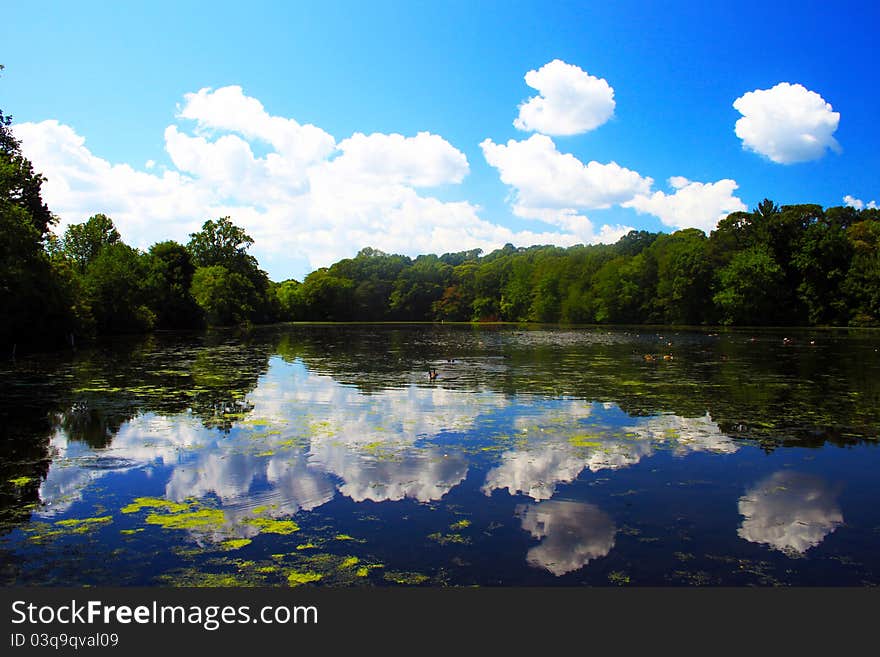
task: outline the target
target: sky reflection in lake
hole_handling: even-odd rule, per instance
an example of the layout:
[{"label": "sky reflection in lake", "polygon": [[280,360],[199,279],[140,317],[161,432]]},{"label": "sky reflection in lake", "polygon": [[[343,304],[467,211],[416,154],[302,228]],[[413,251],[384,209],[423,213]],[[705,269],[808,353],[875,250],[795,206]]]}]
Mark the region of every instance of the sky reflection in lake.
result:
[{"label": "sky reflection in lake", "polygon": [[[742,436],[746,423],[720,420],[691,394],[688,414],[630,411],[653,393],[595,399],[572,390],[548,391],[544,376],[584,347],[568,336],[547,363],[505,350],[504,336],[480,336],[479,350],[458,360],[441,361],[448,380],[429,381],[420,368],[361,373],[347,365],[334,372],[326,356],[270,353],[242,393],[223,387],[214,352],[197,350],[191,361],[202,381],[218,381],[214,402],[179,392],[183,402],[171,413],[150,402],[119,415],[120,386],[86,386],[72,405],[55,413],[35,502],[12,509],[0,539],[6,581],[24,584],[99,584],[292,585],[306,581],[319,585],[527,585],[864,584],[876,581],[880,515],[864,498],[876,493],[877,450],[870,443],[845,449],[796,444],[769,449],[758,422],[752,439]],[[656,370],[644,369],[624,389],[648,390]],[[674,387],[695,374],[669,368],[664,375]],[[23,492],[32,476],[8,477]],[[532,346],[547,348],[544,333]],[[148,355],[161,361],[161,345]]]}]

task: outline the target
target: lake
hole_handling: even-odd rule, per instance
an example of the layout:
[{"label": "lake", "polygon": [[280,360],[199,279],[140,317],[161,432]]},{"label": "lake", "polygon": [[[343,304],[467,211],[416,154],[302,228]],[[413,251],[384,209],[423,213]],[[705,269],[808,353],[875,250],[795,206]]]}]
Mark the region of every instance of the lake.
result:
[{"label": "lake", "polygon": [[840,330],[698,330],[448,325],[294,325],[259,327],[248,332],[170,333],[102,342],[73,352],[27,356],[0,364],[0,581],[5,585],[298,586],[776,586],[868,586],[880,583],[880,332]]}]

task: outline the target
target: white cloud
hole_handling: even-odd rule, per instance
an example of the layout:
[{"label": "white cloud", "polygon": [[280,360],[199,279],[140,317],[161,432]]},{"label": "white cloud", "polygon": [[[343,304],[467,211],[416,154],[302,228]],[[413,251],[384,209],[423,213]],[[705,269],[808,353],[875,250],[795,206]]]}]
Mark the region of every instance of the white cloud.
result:
[{"label": "white cloud", "polygon": [[872,209],[877,209],[878,206],[876,200],[870,200],[867,204],[862,200],[854,197],[850,195],[846,195],[843,199],[845,205],[857,209],[855,210]]},{"label": "white cloud", "polygon": [[631,229],[626,226],[603,226],[596,232],[591,221],[578,212],[583,209],[597,209],[606,208],[630,199],[637,193],[647,193],[653,181],[613,162],[607,164],[591,161],[585,164],[570,154],[560,153],[550,137],[535,134],[523,141],[510,140],[506,144],[496,144],[490,139],[484,140],[480,145],[487,162],[499,171],[500,180],[512,188],[512,209],[515,215],[559,226],[580,236],[584,242],[614,241]]},{"label": "white cloud", "polygon": [[196,93],[185,94],[185,102],[178,114],[179,118],[194,120],[200,132],[225,131],[236,132],[248,139],[258,139],[273,146],[279,157],[302,165],[323,160],[334,152],[335,140],[330,134],[313,125],[302,125],[293,119],[269,115],[257,98],[246,96],[240,86],[228,86],[214,90],[205,87]]},{"label": "white cloud", "polygon": [[647,193],[653,181],[613,162],[607,164],[591,161],[586,165],[571,154],[560,153],[551,138],[543,135],[533,135],[524,141],[509,140],[506,145],[493,143],[489,138],[480,144],[487,162],[498,170],[502,181],[514,188],[516,207],[525,210],[535,208],[557,209],[578,208],[590,209],[605,208],[629,199],[637,193]]},{"label": "white cloud", "polygon": [[665,225],[678,229],[689,228],[699,228],[708,233],[716,227],[718,221],[734,211],[745,211],[748,207],[732,193],[739,187],[732,179],[723,179],[713,183],[693,182],[683,177],[677,176],[670,178],[668,182],[675,192],[670,194],[659,191],[649,194],[639,194],[630,200],[622,203],[623,207],[633,208],[639,212],[656,215]]},{"label": "white cloud", "polygon": [[343,154],[326,164],[333,176],[345,178],[349,180],[367,183],[403,184],[415,187],[427,187],[452,183],[460,183],[468,173],[469,167],[466,157],[440,136],[421,131],[414,137],[407,138],[399,134],[385,134],[375,133],[368,136],[358,132],[339,143],[338,148]]},{"label": "white cloud", "polygon": [[676,229],[694,227],[710,232],[720,219],[735,211],[746,210],[746,206],[733,192],[739,187],[733,179],[723,179],[713,183],[694,182],[680,176],[671,177],[668,181],[675,193],[651,192],[654,180],[612,162],[605,164],[594,161],[585,164],[571,154],[560,153],[550,137],[536,134],[523,141],[509,140],[505,146],[486,139],[480,144],[487,162],[498,170],[500,179],[512,189],[512,210],[515,215],[557,226],[580,236],[585,243],[614,242],[632,228],[625,226],[603,226],[597,231],[591,221],[579,212],[585,209],[603,209],[617,205],[657,216],[663,223]]},{"label": "white cloud", "polygon": [[68,126],[52,119],[38,123],[22,123],[14,127],[15,134],[22,142],[23,152],[48,179],[43,186],[43,197],[52,211],[61,218],[59,233],[69,224],[83,221],[94,213],[101,212],[110,215],[123,231],[124,238],[142,246],[164,239],[185,240],[187,233],[196,228],[207,217],[203,215],[211,206],[214,195],[190,178],[176,171],[165,171],[153,174],[135,170],[127,164],[113,164],[92,154],[85,144],[85,139]]},{"label": "white cloud", "polygon": [[513,125],[519,130],[534,131],[549,135],[571,135],[583,133],[594,129],[608,121],[613,114],[615,105],[613,88],[603,79],[592,76],[578,67],[556,59],[535,70],[529,71],[525,76],[526,83],[541,95],[532,97],[519,106],[519,114]]},{"label": "white cloud", "polygon": [[782,82],[769,89],[760,89],[745,93],[732,104],[743,116],[736,122],[735,133],[743,142],[743,147],[765,156],[775,163],[788,164],[818,159],[824,155],[827,148],[839,153],[841,149],[833,134],[838,126],[840,115],[818,94],[800,85]]},{"label": "white cloud", "polygon": [[[541,231],[517,231],[481,218],[479,207],[466,200],[446,201],[422,192],[423,188],[461,183],[470,169],[465,155],[442,137],[425,131],[414,135],[356,133],[340,141],[318,127],[268,113],[257,99],[246,96],[238,86],[187,94],[177,114],[180,124],[167,126],[164,145],[173,167],[146,166],[139,171],[124,163],[115,164],[92,153],[74,129],[53,120],[14,126],[26,155],[48,179],[44,187],[44,200],[61,219],[58,232],[100,211],[112,217],[127,242],[143,249],[160,240],[173,239],[184,242],[206,219],[229,215],[255,238],[253,253],[262,262],[277,262],[279,267],[317,268],[352,255],[365,246],[411,255],[479,248],[489,251],[506,243],[571,245],[594,239],[592,225],[562,207],[543,220],[553,228]],[[273,278],[300,277],[307,271],[267,269]],[[604,227],[597,234],[611,240],[629,230]]]},{"label": "white cloud", "polygon": [[266,161],[255,158],[249,144],[237,135],[225,135],[212,142],[202,137],[192,137],[180,131],[174,126],[169,126],[165,132],[166,150],[177,169],[192,176],[204,185],[210,185],[211,190],[218,199],[232,198],[242,195],[250,200],[258,199],[265,190],[260,183],[271,176]]}]

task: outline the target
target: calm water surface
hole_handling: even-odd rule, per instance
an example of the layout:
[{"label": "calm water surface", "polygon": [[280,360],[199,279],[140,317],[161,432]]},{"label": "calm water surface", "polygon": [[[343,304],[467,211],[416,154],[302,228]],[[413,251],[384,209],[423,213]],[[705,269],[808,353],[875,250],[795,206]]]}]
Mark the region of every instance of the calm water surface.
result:
[{"label": "calm water surface", "polygon": [[308,585],[327,586],[416,585],[684,585],[874,585],[880,583],[880,333],[847,331],[723,332],[448,326],[293,325],[258,329],[248,333],[169,334],[110,342],[74,353],[30,357],[0,364],[0,582],[6,585]]}]

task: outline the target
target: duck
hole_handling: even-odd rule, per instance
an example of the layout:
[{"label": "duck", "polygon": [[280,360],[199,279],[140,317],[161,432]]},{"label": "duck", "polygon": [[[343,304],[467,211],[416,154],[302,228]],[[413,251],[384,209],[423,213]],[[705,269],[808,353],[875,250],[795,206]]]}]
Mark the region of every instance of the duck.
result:
[{"label": "duck", "polygon": [[436,370],[437,369],[430,369],[428,370],[429,380],[433,381],[437,379],[438,378],[438,374]]}]

